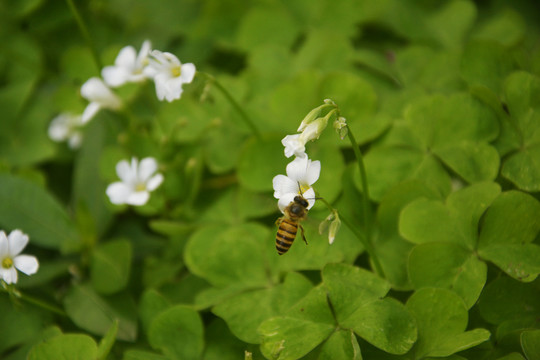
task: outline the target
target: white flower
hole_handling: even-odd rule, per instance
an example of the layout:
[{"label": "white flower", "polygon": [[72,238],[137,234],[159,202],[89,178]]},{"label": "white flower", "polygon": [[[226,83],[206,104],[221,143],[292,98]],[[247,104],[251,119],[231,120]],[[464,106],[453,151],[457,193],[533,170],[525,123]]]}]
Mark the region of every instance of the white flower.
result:
[{"label": "white flower", "polygon": [[305,142],[301,135],[302,134],[295,134],[293,135],[288,135],[284,137],[281,141],[285,148],[284,151],[286,158],[290,157],[294,155],[298,157],[306,157],[305,150]]},{"label": "white flower", "polygon": [[308,141],[316,139],[320,136],[319,126],[319,122],[312,122],[302,128],[302,133],[300,134],[288,135],[282,139],[282,143],[285,147],[284,152],[286,157],[290,157],[294,155],[298,157],[305,157],[305,145]]},{"label": "white flower", "polygon": [[92,77],[83,84],[81,88],[81,95],[90,102],[82,114],[82,122],[86,123],[93,118],[100,109],[104,108],[114,110],[118,110],[122,105],[120,98],[115,94],[111,90],[102,80],[96,77]]},{"label": "white flower", "polygon": [[18,279],[17,269],[18,270],[28,275],[35,274],[40,266],[36,257],[28,255],[19,255],[28,243],[29,239],[28,235],[24,234],[19,230],[13,230],[7,237],[4,231],[0,231],[0,278],[8,284],[16,283]]},{"label": "white flower", "polygon": [[127,46],[121,49],[115,60],[115,65],[107,66],[102,69],[102,76],[106,84],[112,87],[117,87],[129,82],[140,82],[145,80],[148,76],[143,71],[148,64],[148,57],[151,47],[150,41],[146,40],[142,45],[139,54],[137,54],[135,48],[131,46]]},{"label": "white flower", "polygon": [[145,69],[145,73],[154,79],[156,89],[156,93],[159,100],[166,100],[170,102],[181,97],[183,91],[182,86],[185,83],[191,83],[195,75],[196,69],[194,64],[190,63],[182,64],[176,56],[170,53],[153,50],[151,53],[152,58],[149,59],[149,64]]},{"label": "white flower", "polygon": [[67,113],[62,113],[55,117],[51,122],[48,129],[49,137],[54,141],[59,142],[68,141],[69,148],[76,149],[81,145],[82,139],[82,130],[83,124],[81,115],[75,115]]},{"label": "white flower", "polygon": [[150,192],[156,189],[163,182],[163,175],[159,173],[154,175],[158,167],[157,161],[153,158],[147,157],[138,162],[137,158],[132,158],[131,165],[125,160],[120,161],[116,167],[116,171],[121,180],[120,182],[116,182],[109,185],[106,192],[113,204],[143,205],[149,200]]},{"label": "white flower", "polygon": [[315,191],[311,186],[318,180],[320,173],[321,166],[320,161],[312,161],[306,156],[304,157],[297,157],[292,162],[287,165],[286,170],[287,176],[283,175],[278,175],[273,178],[274,197],[278,199],[278,207],[283,212],[286,207],[293,201],[295,196],[302,195],[308,202],[308,210],[315,204]]}]

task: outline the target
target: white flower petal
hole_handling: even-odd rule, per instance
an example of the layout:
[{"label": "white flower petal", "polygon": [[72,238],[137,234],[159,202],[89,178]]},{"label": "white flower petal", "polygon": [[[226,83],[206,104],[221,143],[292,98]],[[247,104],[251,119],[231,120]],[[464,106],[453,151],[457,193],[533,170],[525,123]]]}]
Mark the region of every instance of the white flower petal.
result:
[{"label": "white flower petal", "polygon": [[164,178],[162,174],[158,173],[147,181],[146,187],[148,191],[152,191],[154,190],[163,182]]},{"label": "white flower petal", "polygon": [[281,141],[285,148],[284,151],[286,157],[290,157],[293,155],[300,157],[305,157],[305,143],[301,137],[299,133],[294,135],[288,135],[284,137]]},{"label": "white flower petal", "polygon": [[278,200],[278,206],[281,212],[284,213],[285,208],[292,202],[294,201],[295,196],[297,196],[298,195],[293,193],[289,193],[287,194],[286,194]]},{"label": "white flower petal", "polygon": [[0,266],[0,278],[2,278],[7,284],[16,283],[18,279],[17,272],[15,268],[13,267],[6,269]]},{"label": "white flower petal", "polygon": [[1,259],[7,256],[9,256],[9,246],[8,239],[4,231],[0,231],[0,262],[1,260]]},{"label": "white flower petal", "polygon": [[105,84],[102,80],[96,77],[92,77],[83,84],[81,88],[81,95],[86,99],[91,102],[109,96],[110,90]]},{"label": "white flower petal", "polygon": [[181,79],[177,77],[178,78],[167,78],[169,79],[163,81],[162,85],[164,88],[165,94],[165,98],[170,102],[174,101],[172,100],[180,99],[183,92]]},{"label": "white flower petal", "polygon": [[142,71],[142,67],[144,67],[148,61],[148,57],[150,53],[151,49],[151,43],[149,40],[145,40],[142,45],[136,60],[137,64],[140,68]]},{"label": "white flower petal", "polygon": [[24,273],[28,275],[32,275],[38,271],[39,265],[37,258],[35,256],[25,255],[19,255],[13,259],[15,268]]},{"label": "white flower petal", "polygon": [[301,136],[305,143],[309,142],[307,141],[318,139],[320,135],[319,126],[319,122],[315,121],[307,125],[303,130]]},{"label": "white flower petal", "polygon": [[82,117],[82,124],[86,123],[92,119],[97,113],[101,108],[100,104],[96,102],[92,102],[87,105],[87,106],[83,112]]},{"label": "white flower petal", "polygon": [[316,199],[315,192],[313,189],[314,188],[309,188],[309,189],[305,191],[302,195],[308,202],[308,206],[307,208],[308,210],[312,208],[315,203]]},{"label": "white flower petal", "polygon": [[105,82],[109,86],[114,87],[118,87],[124,84],[128,81],[130,73],[127,69],[115,66],[107,66],[102,69],[101,74]]},{"label": "white flower petal", "polygon": [[17,256],[25,247],[29,241],[29,237],[20,230],[16,229],[11,232],[8,237],[8,241],[9,253],[11,257]]},{"label": "white flower petal", "polygon": [[[116,164],[116,172],[119,178],[124,182],[128,184],[132,185],[136,183],[137,179],[136,166],[134,169],[127,160],[122,160]],[[132,160],[132,164],[133,164],[133,158]]]},{"label": "white flower petal", "polygon": [[131,46],[127,46],[123,48],[122,48],[119,53],[115,60],[115,65],[119,67],[133,67],[136,61],[137,55],[135,48]]},{"label": "white flower petal", "polygon": [[310,160],[306,171],[305,178],[307,184],[311,185],[315,183],[318,179],[320,175],[321,165],[320,161],[312,161]]},{"label": "white flower petal", "polygon": [[170,68],[181,66],[181,62],[180,61],[174,54],[167,52],[162,52],[160,58],[161,62],[165,65]]},{"label": "white flower petal", "polygon": [[157,161],[154,159],[156,158],[148,157],[141,160],[139,165],[138,174],[138,180],[141,181],[146,182],[157,170],[158,166]]},{"label": "white flower petal", "polygon": [[81,95],[89,101],[98,103],[102,107],[115,110],[121,107],[121,101],[103,81],[100,78],[94,77],[88,80],[82,85],[81,90]]},{"label": "white flower petal", "polygon": [[169,90],[166,83],[168,79],[168,77],[162,73],[157,73],[154,77],[155,88],[156,90],[156,95],[159,100],[162,101],[166,98],[170,102],[169,98],[171,97],[169,94]]},{"label": "white flower petal", "polygon": [[159,73],[158,69],[154,66],[150,65],[151,64],[150,60],[148,60],[149,64],[143,68],[143,74],[147,76],[148,78],[152,78],[152,79]]},{"label": "white flower petal", "polygon": [[127,203],[127,200],[133,191],[134,190],[122,182],[116,182],[109,185],[106,190],[106,193],[112,203],[118,205],[122,204]]},{"label": "white flower petal", "polygon": [[293,180],[300,183],[304,182],[306,172],[310,160],[306,157],[300,158],[302,157],[297,157],[287,165],[286,170],[287,176]]},{"label": "white flower petal", "polygon": [[181,66],[181,73],[180,77],[183,83],[191,83],[194,77],[196,72],[196,68],[194,64],[190,63],[186,63]]},{"label": "white flower petal", "polygon": [[149,199],[150,195],[148,191],[141,191],[137,192],[134,192],[129,195],[127,200],[126,201],[127,204],[138,206],[146,204],[146,203]]},{"label": "white flower petal", "polygon": [[69,116],[66,114],[60,114],[54,118],[51,122],[48,129],[48,134],[50,138],[54,141],[64,141],[68,137],[69,131]]},{"label": "white flower petal", "polygon": [[278,175],[273,178],[274,197],[279,199],[285,195],[290,193],[294,194],[298,194],[299,188],[298,183],[294,181],[288,177],[284,175]]}]

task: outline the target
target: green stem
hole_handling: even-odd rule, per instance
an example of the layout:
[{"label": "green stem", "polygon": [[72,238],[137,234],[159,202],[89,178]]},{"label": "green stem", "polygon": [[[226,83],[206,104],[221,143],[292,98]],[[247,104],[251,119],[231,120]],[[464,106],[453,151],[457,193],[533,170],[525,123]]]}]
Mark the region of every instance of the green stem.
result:
[{"label": "green stem", "polygon": [[100,60],[94,43],[84,22],[73,1],[74,0],[66,0],[67,3],[70,9],[85,40],[91,51],[93,57],[98,69],[102,69],[102,64]]},{"label": "green stem", "polygon": [[14,288],[9,289],[2,287],[1,289],[8,293],[9,295],[22,300],[28,303],[57,314],[63,316],[67,316],[67,314],[60,308],[38,299],[22,293]]},{"label": "green stem", "polygon": [[362,155],[360,151],[359,147],[353,134],[350,130],[347,133],[350,141],[352,145],[355,156],[358,164],[361,180],[363,195],[362,203],[364,216],[363,217],[365,230],[367,235],[367,239],[371,240],[372,231],[371,214],[371,210],[369,202],[369,190],[367,180],[367,175],[364,164]]},{"label": "green stem", "polygon": [[[350,220],[338,211],[339,216],[340,220],[344,223],[363,244],[365,249],[369,255],[373,262],[375,269],[376,273],[380,276],[384,278],[384,272],[381,264],[369,239],[356,228]],[[323,202],[331,212],[336,210],[323,198],[316,198]]]},{"label": "green stem", "polygon": [[239,104],[225,88],[217,81],[215,77],[209,74],[202,72],[197,71],[197,73],[204,76],[222,93],[235,109],[239,114],[244,122],[249,127],[251,131],[259,140],[262,138],[260,133],[254,123]]},{"label": "green stem", "polygon": [[384,271],[373,246],[370,240],[365,237],[353,224],[348,218],[343,216],[343,214],[339,214],[340,218],[347,227],[352,231],[355,236],[361,240],[373,263],[375,267],[376,272],[380,277],[385,278]]},{"label": "green stem", "polygon": [[[367,249],[380,275],[384,275],[383,271],[377,256],[376,256],[372,242],[373,229],[372,228],[372,218],[371,207],[369,201],[370,198],[369,193],[369,189],[367,179],[367,174],[360,149],[356,140],[350,128],[349,127],[347,134],[350,141],[358,164],[363,192],[362,202],[363,212],[363,220],[366,237],[365,245],[367,244],[366,250]],[[347,223],[345,218],[343,222]],[[349,223],[348,227],[352,229]]]}]

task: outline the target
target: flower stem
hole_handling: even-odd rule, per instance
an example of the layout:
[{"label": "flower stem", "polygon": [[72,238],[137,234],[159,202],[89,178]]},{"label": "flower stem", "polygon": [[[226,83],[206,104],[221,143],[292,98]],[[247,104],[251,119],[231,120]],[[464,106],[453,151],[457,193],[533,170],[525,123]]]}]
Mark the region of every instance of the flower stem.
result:
[{"label": "flower stem", "polygon": [[100,60],[94,43],[84,22],[73,1],[74,0],[66,0],[67,4],[70,9],[85,40],[91,51],[94,61],[98,68],[98,69],[102,69],[102,64]]},{"label": "flower stem", "polygon": [[6,292],[12,297],[17,298],[15,299],[20,299],[28,303],[46,310],[62,316],[67,316],[67,314],[60,308],[56,306],[43,301],[28,295],[22,293],[12,286],[8,285],[0,288]]},{"label": "flower stem", "polygon": [[219,83],[215,77],[207,73],[197,71],[197,73],[202,75],[206,77],[208,81],[214,85],[225,97],[231,104],[239,114],[245,123],[250,129],[253,134],[260,140],[261,139],[261,135],[254,123],[239,104],[225,88]]},{"label": "flower stem", "polygon": [[371,239],[371,210],[369,202],[369,190],[367,180],[367,175],[364,164],[362,155],[360,151],[359,147],[353,134],[350,130],[347,133],[349,139],[352,145],[355,156],[358,164],[361,180],[362,189],[363,193],[363,201],[362,201],[364,217],[364,225],[368,240]]},{"label": "flower stem", "polygon": [[361,240],[374,265],[376,273],[381,277],[385,279],[384,271],[372,244],[370,240],[363,235],[352,223],[348,218],[340,214],[340,218],[347,227],[352,231],[355,236]]},{"label": "flower stem", "polygon": [[[339,217],[342,221],[353,233],[362,243],[365,249],[373,262],[375,269],[376,273],[380,276],[384,278],[384,272],[381,264],[376,254],[372,245],[371,241],[354,226],[352,222],[339,211]],[[327,207],[331,211],[337,211],[323,198],[316,198],[323,202]]]},{"label": "flower stem", "polygon": [[[360,175],[363,194],[362,198],[363,218],[364,227],[366,235],[364,244],[377,270],[382,277],[384,275],[381,264],[375,252],[372,242],[373,229],[372,228],[372,216],[371,207],[369,201],[370,198],[366,172],[362,154],[353,133],[349,127],[347,134],[350,141],[358,164]],[[347,219],[343,219],[343,222],[354,232],[356,231],[351,227],[351,223]]]}]

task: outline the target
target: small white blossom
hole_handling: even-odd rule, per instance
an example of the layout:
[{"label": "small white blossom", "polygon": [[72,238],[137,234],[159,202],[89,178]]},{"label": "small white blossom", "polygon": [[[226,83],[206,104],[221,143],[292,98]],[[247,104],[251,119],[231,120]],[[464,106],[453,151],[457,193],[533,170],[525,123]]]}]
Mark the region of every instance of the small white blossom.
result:
[{"label": "small white blossom", "polygon": [[298,157],[306,157],[305,150],[305,142],[301,135],[302,134],[295,134],[293,135],[288,135],[284,137],[281,141],[285,148],[284,151],[286,157],[290,157],[294,155]]},{"label": "small white blossom", "polygon": [[82,139],[82,130],[83,124],[81,115],[75,115],[67,113],[62,113],[55,117],[51,122],[48,129],[49,138],[56,142],[62,142],[67,140],[70,148],[75,149],[81,145]]},{"label": "small white blossom", "polygon": [[295,196],[302,195],[308,202],[308,210],[315,204],[315,191],[311,186],[318,180],[320,173],[321,166],[320,161],[312,161],[306,156],[304,157],[297,157],[292,162],[287,165],[286,170],[287,175],[278,175],[273,178],[274,197],[278,199],[278,207],[283,212],[286,207],[293,201]]},{"label": "small white blossom", "polygon": [[118,110],[122,105],[120,98],[115,94],[111,90],[100,78],[92,77],[83,84],[81,88],[81,95],[90,102],[82,114],[82,119],[83,123],[86,123],[94,117],[100,109],[104,108],[114,110]]},{"label": "small white blossom", "polygon": [[121,181],[110,184],[107,188],[106,192],[110,200],[114,204],[126,204],[138,206],[146,204],[150,196],[150,192],[156,189],[163,182],[163,175],[159,173],[154,175],[158,167],[157,161],[153,158],[147,157],[138,162],[137,158],[132,158],[130,165],[126,160],[120,161],[116,167],[116,171]]},{"label": "small white blossom", "polygon": [[302,126],[301,134],[288,135],[282,139],[282,143],[285,147],[284,152],[286,157],[290,157],[294,155],[298,157],[305,157],[305,144],[309,141],[314,140],[319,138],[321,132],[319,128],[321,123],[317,122],[313,122],[303,127]]},{"label": "small white blossom", "polygon": [[153,50],[149,60],[149,64],[145,69],[146,74],[154,79],[156,89],[156,93],[159,100],[165,99],[169,102],[180,98],[183,91],[182,85],[186,83],[191,83],[195,75],[196,69],[194,64],[190,63],[182,64],[174,54]]},{"label": "small white blossom", "polygon": [[151,42],[147,40],[143,42],[140,52],[138,54],[133,46],[127,46],[121,49],[115,60],[115,65],[107,66],[102,69],[102,76],[106,84],[112,87],[116,87],[126,84],[124,83],[143,82],[148,76],[143,71],[148,64],[148,57],[151,47]]},{"label": "small white blossom", "polygon": [[17,283],[18,277],[17,270],[29,275],[36,273],[39,267],[38,259],[34,256],[26,255],[20,255],[21,251],[25,248],[29,240],[29,236],[18,230],[13,230],[7,237],[4,231],[0,231],[0,277],[6,284]]}]

